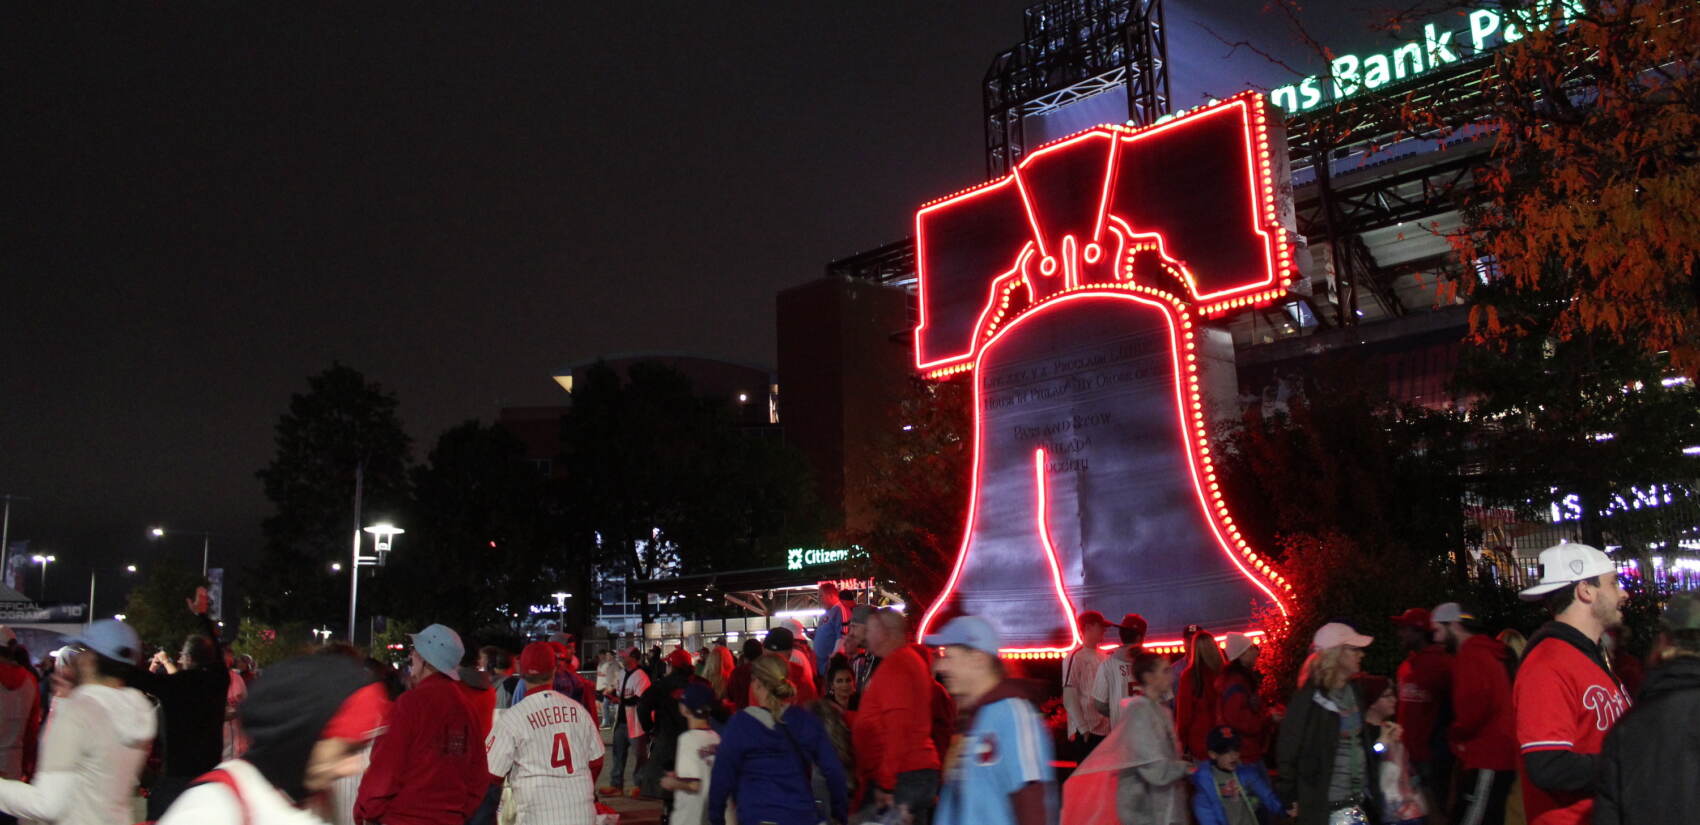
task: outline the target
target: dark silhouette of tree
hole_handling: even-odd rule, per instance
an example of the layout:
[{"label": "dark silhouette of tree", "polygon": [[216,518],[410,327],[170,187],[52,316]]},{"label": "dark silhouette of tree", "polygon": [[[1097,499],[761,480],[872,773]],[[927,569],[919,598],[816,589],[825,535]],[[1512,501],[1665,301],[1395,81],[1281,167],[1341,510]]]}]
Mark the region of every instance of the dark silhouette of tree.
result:
[{"label": "dark silhouette of tree", "polygon": [[[605,364],[594,365],[575,380],[572,406],[562,423],[562,457],[566,474],[562,497],[569,552],[593,559],[600,569],[641,582],[669,575],[783,565],[786,547],[819,541],[822,517],[804,461],[769,429],[737,427],[727,400],[697,394],[684,374],[661,364],[639,362],[623,377]],[[646,602],[645,617],[655,612]]]},{"label": "dark silhouette of tree", "polygon": [[204,631],[198,620],[190,611],[185,600],[194,597],[197,587],[206,586],[206,581],[194,570],[173,560],[163,560],[149,565],[141,583],[129,594],[125,608],[125,622],[135,629],[144,644],[163,648],[175,659],[186,636]]},{"label": "dark silhouette of tree", "polygon": [[929,606],[942,590],[961,543],[966,520],[972,457],[971,375],[941,382],[911,378],[895,402],[899,427],[866,452],[872,462],[863,475],[871,486],[867,496],[874,516],[869,526],[841,531],[838,543],[858,545],[870,551],[862,562],[868,574],[892,584],[916,610]]},{"label": "dark silhouette of tree", "polygon": [[469,420],[442,433],[424,463],[411,471],[413,502],[408,509],[407,530],[374,582],[373,610],[420,627],[439,621],[465,634],[477,635],[489,630],[505,636],[514,632],[532,604],[550,604],[549,594],[563,588],[573,592],[562,574],[583,559],[561,554],[554,516],[548,510],[544,479],[524,457],[524,445],[506,429]]},{"label": "dark silhouette of tree", "polygon": [[[354,529],[353,502],[357,467],[363,474],[363,520],[369,523],[397,513],[407,500],[407,467],[409,440],[397,415],[398,402],[393,394],[350,367],[338,363],[308,379],[308,392],[294,394],[275,428],[276,453],[269,465],[257,473],[275,510],[263,523],[265,543],[254,580],[263,584],[252,589],[248,598],[258,618],[273,622],[296,619],[339,626],[346,621],[347,570]],[[332,562],[341,562],[345,570],[339,575],[330,571]]]}]

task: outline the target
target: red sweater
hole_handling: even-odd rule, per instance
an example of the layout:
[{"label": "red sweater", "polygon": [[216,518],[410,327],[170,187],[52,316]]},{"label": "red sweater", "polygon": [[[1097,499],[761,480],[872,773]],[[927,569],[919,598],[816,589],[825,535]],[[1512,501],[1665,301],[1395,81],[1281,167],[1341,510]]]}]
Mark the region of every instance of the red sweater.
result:
[{"label": "red sweater", "polygon": [[388,731],[374,743],[370,765],[361,782],[354,809],[356,819],[381,822],[385,825],[464,825],[482,800],[489,781],[482,741],[475,741],[478,730],[459,684],[435,672],[397,699],[390,717]]},{"label": "red sweater", "polygon": [[1460,646],[1453,665],[1453,720],[1448,731],[1451,748],[1465,770],[1511,771],[1516,769],[1517,748],[1510,679],[1507,664],[1512,654],[1504,644],[1489,636],[1475,635]]},{"label": "red sweater", "polygon": [[1402,737],[1409,757],[1415,763],[1429,762],[1432,757],[1431,749],[1440,712],[1451,689],[1452,656],[1438,645],[1431,645],[1423,649],[1413,652],[1399,665],[1396,676],[1398,700],[1396,718],[1403,731]]},{"label": "red sweater", "polygon": [[923,658],[913,648],[903,647],[884,659],[873,673],[861,698],[852,734],[861,777],[887,792],[895,788],[897,773],[918,770],[938,770],[941,764],[939,753],[932,738],[933,681]]},{"label": "red sweater", "polygon": [[1260,762],[1264,757],[1273,726],[1271,715],[1258,695],[1257,688],[1243,670],[1230,664],[1217,679],[1218,723],[1231,727],[1241,738],[1241,757],[1244,762]]},{"label": "red sweater", "polygon": [[1207,759],[1207,739],[1210,732],[1218,724],[1217,707],[1219,698],[1216,673],[1206,671],[1201,665],[1195,664],[1188,668],[1176,689],[1177,735],[1186,754],[1194,759]]}]

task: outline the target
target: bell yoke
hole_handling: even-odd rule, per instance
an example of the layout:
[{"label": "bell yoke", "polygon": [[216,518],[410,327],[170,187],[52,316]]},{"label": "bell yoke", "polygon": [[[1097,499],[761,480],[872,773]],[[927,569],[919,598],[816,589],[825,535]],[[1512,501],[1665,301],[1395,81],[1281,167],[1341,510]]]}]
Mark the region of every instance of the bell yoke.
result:
[{"label": "bell yoke", "polygon": [[1211,369],[1232,362],[1231,342],[1202,319],[1286,295],[1294,268],[1288,240],[1292,218],[1278,123],[1271,124],[1260,97],[1249,92],[1147,128],[1097,127],[1030,152],[1010,175],[923,206],[915,217],[921,315],[915,331],[916,368],[930,378],[974,371],[975,434],[972,484],[964,539],[945,589],[919,623],[922,636],[943,616],[964,611],[988,618],[1017,655],[1051,655],[1079,645],[1076,610],[1145,614],[1155,643],[1195,621],[1222,630],[1250,629],[1259,610],[1285,610],[1288,583],[1245,542],[1219,492],[1206,421]]}]

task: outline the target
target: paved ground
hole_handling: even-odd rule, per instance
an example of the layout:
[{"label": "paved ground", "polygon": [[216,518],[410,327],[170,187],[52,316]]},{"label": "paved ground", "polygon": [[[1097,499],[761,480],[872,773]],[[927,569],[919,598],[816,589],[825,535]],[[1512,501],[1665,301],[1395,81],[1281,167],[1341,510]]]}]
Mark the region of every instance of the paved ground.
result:
[{"label": "paved ground", "polygon": [[[655,800],[599,796],[598,800],[620,813],[620,825],[659,825],[662,817],[662,803]],[[612,731],[604,729],[602,733],[603,740],[607,748],[603,773],[607,773],[610,767],[606,762],[612,760]],[[629,789],[633,772],[629,766],[626,774]],[[602,774],[597,776],[597,787],[601,787],[604,783]]]}]

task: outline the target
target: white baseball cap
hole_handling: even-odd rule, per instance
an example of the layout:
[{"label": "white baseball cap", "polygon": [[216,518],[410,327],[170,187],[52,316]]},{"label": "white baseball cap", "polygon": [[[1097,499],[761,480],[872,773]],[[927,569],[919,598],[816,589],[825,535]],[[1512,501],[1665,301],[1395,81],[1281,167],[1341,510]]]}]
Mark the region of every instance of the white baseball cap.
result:
[{"label": "white baseball cap", "polygon": [[1226,633],[1224,644],[1226,656],[1230,662],[1236,659],[1252,646],[1253,642],[1247,634],[1236,632]]},{"label": "white baseball cap", "polygon": [[1431,612],[1431,622],[1436,625],[1449,622],[1457,622],[1467,619],[1474,619],[1475,617],[1456,602],[1448,602],[1436,606]]},{"label": "white baseball cap", "polygon": [[1360,634],[1347,624],[1333,622],[1324,625],[1315,632],[1311,646],[1311,650],[1324,650],[1343,645],[1349,645],[1360,648],[1369,646],[1373,641],[1373,637]]},{"label": "white baseball cap", "polygon": [[1570,584],[1604,574],[1616,575],[1617,569],[1615,563],[1603,552],[1591,546],[1579,543],[1564,542],[1541,551],[1539,560],[1542,577],[1539,583],[1520,592],[1519,596],[1526,600],[1537,600]]}]

